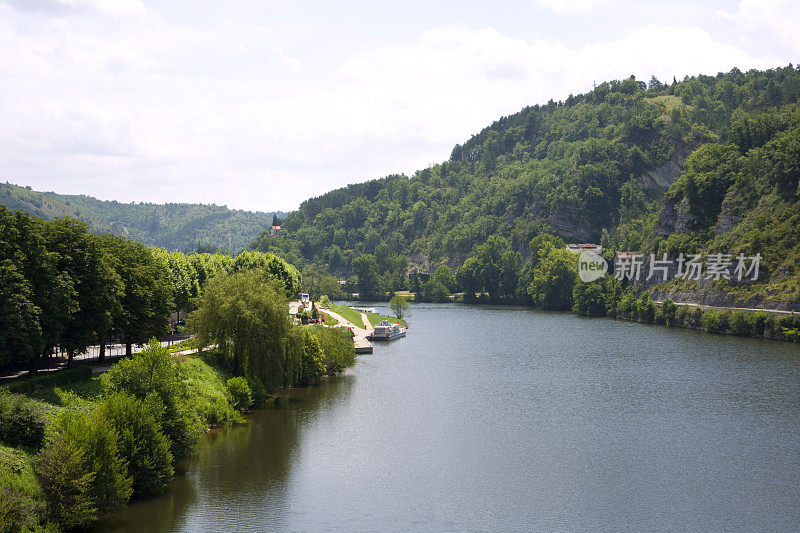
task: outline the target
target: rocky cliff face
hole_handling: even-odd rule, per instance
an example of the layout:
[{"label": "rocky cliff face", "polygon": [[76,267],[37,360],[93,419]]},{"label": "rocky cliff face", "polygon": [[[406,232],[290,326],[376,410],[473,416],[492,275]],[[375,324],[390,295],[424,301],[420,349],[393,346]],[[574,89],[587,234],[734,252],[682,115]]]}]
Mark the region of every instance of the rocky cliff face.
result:
[{"label": "rocky cliff face", "polygon": [[719,218],[714,230],[716,235],[726,233],[739,223],[740,218],[734,206],[734,200],[733,191],[729,191],[726,195],[723,201]]},{"label": "rocky cliff face", "polygon": [[657,236],[667,236],[674,233],[689,233],[692,222],[698,218],[689,211],[689,201],[685,198],[676,206],[672,200],[665,198],[656,223],[654,227],[654,234]]},{"label": "rocky cliff face", "polygon": [[672,156],[664,163],[646,172],[637,178],[639,185],[642,189],[649,189],[668,188],[680,174],[682,170],[684,162],[692,150],[686,147],[676,148]]},{"label": "rocky cliff face", "polygon": [[551,208],[548,221],[555,233],[561,236],[567,241],[588,241],[591,237],[599,232],[599,228],[592,227],[584,217],[579,206],[571,202],[559,201],[554,204]]}]

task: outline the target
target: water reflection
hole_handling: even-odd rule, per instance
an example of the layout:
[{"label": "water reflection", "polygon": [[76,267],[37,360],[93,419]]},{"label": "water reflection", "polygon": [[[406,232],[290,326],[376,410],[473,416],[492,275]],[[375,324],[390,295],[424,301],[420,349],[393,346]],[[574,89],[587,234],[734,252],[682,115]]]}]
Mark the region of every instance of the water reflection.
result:
[{"label": "water reflection", "polygon": [[248,426],[215,432],[203,439],[196,456],[161,498],[137,503],[101,527],[136,531],[211,530],[594,530],[797,530],[800,526],[800,460],[800,345],[735,338],[633,323],[489,306],[442,305],[414,305],[409,335],[360,358],[354,370],[321,386],[293,390],[253,416]]}]

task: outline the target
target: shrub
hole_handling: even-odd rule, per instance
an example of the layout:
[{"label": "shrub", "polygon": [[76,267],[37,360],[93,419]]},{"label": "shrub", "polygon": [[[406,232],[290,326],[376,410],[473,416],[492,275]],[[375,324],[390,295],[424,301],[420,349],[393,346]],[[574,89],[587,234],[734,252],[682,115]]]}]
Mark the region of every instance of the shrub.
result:
[{"label": "shrub", "polygon": [[39,389],[42,389],[69,384],[90,379],[92,376],[92,368],[86,365],[79,365],[72,368],[40,374],[36,376],[19,380],[8,384],[3,388],[12,393],[24,394],[34,392]]},{"label": "shrub", "polygon": [[740,311],[735,311],[731,313],[730,328],[730,332],[735,335],[742,336],[753,336],[755,318],[753,314],[751,313]]},{"label": "shrub", "polygon": [[659,309],[660,313],[660,323],[669,325],[674,326],[676,322],[677,307],[675,303],[670,299],[665,299]]},{"label": "shrub", "polygon": [[629,292],[622,296],[618,304],[617,311],[617,315],[622,318],[635,319],[637,311],[637,304],[635,296]]},{"label": "shrub", "polygon": [[784,338],[788,341],[796,342],[800,342],[800,330],[793,328],[782,328]]},{"label": "shrub", "polygon": [[679,327],[684,327],[687,314],[688,311],[686,306],[680,306],[676,309],[672,325]]},{"label": "shrub", "polygon": [[252,392],[245,377],[235,377],[227,380],[227,389],[232,400],[233,407],[237,409],[247,409],[252,403]]},{"label": "shrub", "polygon": [[644,293],[639,298],[636,303],[636,313],[637,317],[641,322],[648,323],[653,323],[655,318],[655,305],[648,294]]},{"label": "shrub", "polygon": [[172,477],[174,473],[172,465],[173,456],[170,450],[170,440],[161,429],[161,418],[164,408],[159,398],[154,394],[148,395],[144,400],[140,400],[132,395],[124,392],[110,394],[98,407],[99,414],[116,430],[119,439],[118,443],[120,456],[128,463],[128,473],[131,477],[134,494],[145,495],[159,493]]},{"label": "shrub", "polygon": [[0,446],[0,531],[7,532],[38,530],[45,519],[47,504],[39,482],[34,473],[30,455],[24,450]]},{"label": "shrub", "polygon": [[757,312],[752,314],[751,334],[756,337],[762,337],[764,336],[767,319],[769,315],[764,312]]},{"label": "shrub", "polygon": [[74,444],[82,450],[85,470],[93,475],[90,492],[94,505],[101,514],[117,511],[126,505],[132,493],[132,481],[127,472],[127,463],[120,455],[116,430],[95,411],[90,413],[70,408],[60,414],[54,424],[55,430],[64,440]]},{"label": "shrub", "polygon": [[731,317],[730,311],[720,311],[712,309],[707,309],[702,316],[702,326],[705,331],[711,333],[728,333]]},{"label": "shrub", "polygon": [[[224,379],[217,370],[202,360],[194,358],[189,358],[183,364],[186,377],[187,392],[190,399],[189,404],[196,417],[204,426],[220,426],[228,423],[241,421],[241,415],[231,406],[229,393]],[[214,351],[204,356],[216,365],[218,351]]]},{"label": "shrub", "polygon": [[167,348],[161,346],[153,341],[147,348],[130,359],[121,361],[102,377],[105,393],[126,392],[142,400],[153,394],[159,398],[163,406],[163,411],[160,415],[162,430],[169,438],[173,457],[177,459],[188,456],[198,441],[203,429],[197,413],[189,407],[189,398],[185,370],[180,362],[172,357]]},{"label": "shrub", "polygon": [[83,450],[77,444],[68,440],[62,436],[57,436],[39,453],[34,464],[35,471],[48,502],[48,518],[66,529],[84,526],[96,520],[97,512],[92,495],[92,485],[95,475],[87,469]]},{"label": "shrub", "polygon": [[41,447],[45,436],[46,419],[38,404],[17,394],[9,394],[0,390],[0,441],[10,446],[27,446],[37,449]]},{"label": "shrub", "polygon": [[348,329],[341,328],[312,327],[311,332],[318,341],[325,357],[325,373],[330,374],[334,374],[346,368],[355,364],[355,351],[352,338]]},{"label": "shrub", "polygon": [[307,385],[316,381],[325,374],[325,356],[321,348],[318,340],[305,329],[290,337],[290,350],[297,354],[293,357],[298,363],[298,371],[295,383],[301,385]]}]

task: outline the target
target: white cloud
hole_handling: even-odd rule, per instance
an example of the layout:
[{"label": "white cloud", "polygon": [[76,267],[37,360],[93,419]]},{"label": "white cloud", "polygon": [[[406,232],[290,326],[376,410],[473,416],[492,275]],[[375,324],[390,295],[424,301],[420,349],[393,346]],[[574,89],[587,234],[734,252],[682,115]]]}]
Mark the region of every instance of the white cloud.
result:
[{"label": "white cloud", "polygon": [[537,5],[544,9],[546,9],[558,13],[562,13],[584,11],[588,11],[600,6],[609,4],[612,0],[535,0]]},{"label": "white cloud", "polygon": [[793,53],[800,54],[800,3],[795,0],[741,0],[738,7],[738,11],[731,13],[724,11],[717,13],[723,18],[733,21],[746,30],[770,37],[776,36],[792,49]]},{"label": "white cloud", "polygon": [[200,28],[168,22],[136,1],[38,0],[52,8],[94,9],[79,16],[45,15],[0,4],[0,117],[0,178],[62,192],[84,193],[122,201],[202,201],[252,209],[290,208],[302,200],[347,183],[401,171],[409,172],[447,158],[452,147],[501,116],[527,106],[591,89],[592,82],[635,75],[646,80],[652,73],[663,79],[730,69],[773,66],[769,58],[755,57],[731,45],[715,41],[704,29],[655,25],[631,31],[614,40],[570,46],[543,37],[513,38],[494,28],[445,27],[426,30],[417,40],[398,46],[367,47],[330,60],[321,69],[318,50],[304,53],[287,44],[289,35],[305,30],[313,40],[313,29],[267,27],[254,21],[222,22]]}]

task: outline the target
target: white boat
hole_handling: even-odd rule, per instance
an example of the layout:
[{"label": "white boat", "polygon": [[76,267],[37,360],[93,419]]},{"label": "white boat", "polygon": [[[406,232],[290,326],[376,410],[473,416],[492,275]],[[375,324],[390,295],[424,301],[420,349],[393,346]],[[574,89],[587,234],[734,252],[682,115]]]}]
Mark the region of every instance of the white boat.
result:
[{"label": "white boat", "polygon": [[397,324],[384,320],[375,326],[372,333],[368,338],[374,341],[387,341],[406,336],[406,330]]}]

